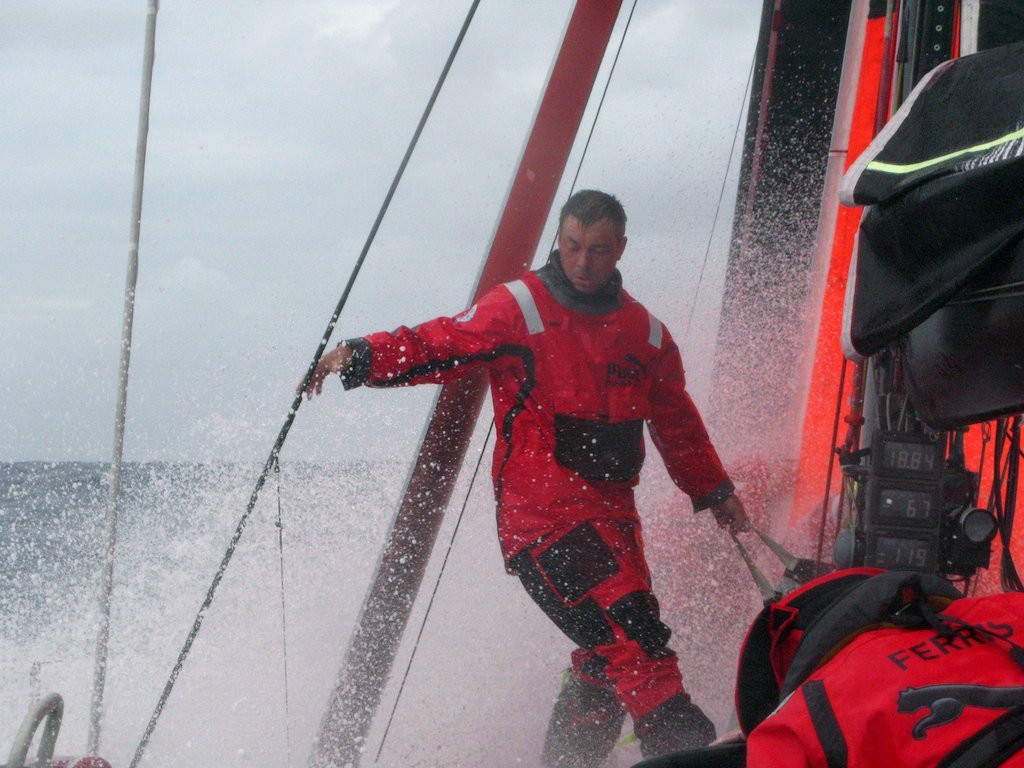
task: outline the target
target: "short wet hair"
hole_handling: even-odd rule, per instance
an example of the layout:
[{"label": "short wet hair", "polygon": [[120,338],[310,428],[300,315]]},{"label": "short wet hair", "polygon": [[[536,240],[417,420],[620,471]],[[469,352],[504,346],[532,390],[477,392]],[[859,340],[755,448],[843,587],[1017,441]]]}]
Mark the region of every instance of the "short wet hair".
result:
[{"label": "short wet hair", "polygon": [[623,207],[616,197],[607,193],[595,190],[582,190],[572,195],[562,207],[559,218],[559,232],[567,218],[572,217],[578,219],[583,226],[587,227],[602,219],[609,219],[615,225],[616,233],[620,238],[624,237],[627,218]]}]

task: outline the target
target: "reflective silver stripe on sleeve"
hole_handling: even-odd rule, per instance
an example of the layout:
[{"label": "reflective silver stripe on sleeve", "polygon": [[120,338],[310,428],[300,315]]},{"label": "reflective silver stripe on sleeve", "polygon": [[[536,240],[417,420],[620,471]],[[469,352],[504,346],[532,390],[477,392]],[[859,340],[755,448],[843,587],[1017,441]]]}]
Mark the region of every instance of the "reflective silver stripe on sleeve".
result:
[{"label": "reflective silver stripe on sleeve", "polygon": [[531,336],[541,332],[545,329],[533,296],[528,287],[522,280],[516,280],[505,284],[516,300],[519,306],[527,327],[528,332]]},{"label": "reflective silver stripe on sleeve", "polygon": [[649,317],[650,329],[649,343],[655,348],[660,349],[662,344],[663,332],[663,327],[661,322],[653,314],[648,313]]}]

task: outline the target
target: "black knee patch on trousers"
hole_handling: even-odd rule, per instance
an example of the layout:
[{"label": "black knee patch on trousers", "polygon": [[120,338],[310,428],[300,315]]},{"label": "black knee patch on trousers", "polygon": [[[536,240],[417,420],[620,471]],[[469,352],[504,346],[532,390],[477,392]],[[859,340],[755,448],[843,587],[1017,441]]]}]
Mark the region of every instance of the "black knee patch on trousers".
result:
[{"label": "black knee patch on trousers", "polygon": [[593,525],[585,523],[569,531],[536,557],[537,564],[566,602],[575,602],[581,599],[587,592],[618,572],[619,568],[614,553]]},{"label": "black knee patch on trousers", "polygon": [[671,635],[671,631],[660,619],[660,609],[656,597],[649,591],[639,591],[628,594],[617,601],[607,610],[609,615],[623,630],[628,638],[636,642],[646,654],[653,654],[665,647]]},{"label": "black knee patch on trousers", "polygon": [[529,595],[564,634],[578,646],[589,649],[598,646],[614,643],[614,633],[597,602],[590,598],[568,606],[554,590],[527,550],[512,558],[509,564],[511,568],[519,577]]}]

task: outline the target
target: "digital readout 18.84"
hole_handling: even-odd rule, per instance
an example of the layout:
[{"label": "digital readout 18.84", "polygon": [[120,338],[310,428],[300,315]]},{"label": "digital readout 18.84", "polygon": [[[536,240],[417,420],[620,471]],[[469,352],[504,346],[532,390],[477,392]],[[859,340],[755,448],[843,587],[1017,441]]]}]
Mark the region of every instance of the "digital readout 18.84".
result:
[{"label": "digital readout 18.84", "polygon": [[891,441],[887,440],[882,442],[882,456],[881,467],[885,470],[895,470],[915,472],[931,476],[939,473],[941,469],[941,460],[937,445],[929,443]]}]

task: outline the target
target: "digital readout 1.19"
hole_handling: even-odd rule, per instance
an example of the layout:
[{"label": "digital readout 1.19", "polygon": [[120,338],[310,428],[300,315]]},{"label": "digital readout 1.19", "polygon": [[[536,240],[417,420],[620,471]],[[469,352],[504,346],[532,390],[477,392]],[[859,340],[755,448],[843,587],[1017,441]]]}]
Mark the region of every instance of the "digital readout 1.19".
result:
[{"label": "digital readout 1.19", "polygon": [[935,543],[927,540],[910,538],[883,536],[879,536],[876,540],[874,550],[874,565],[881,568],[892,569],[905,568],[919,570],[925,570],[931,567],[935,551]]}]

